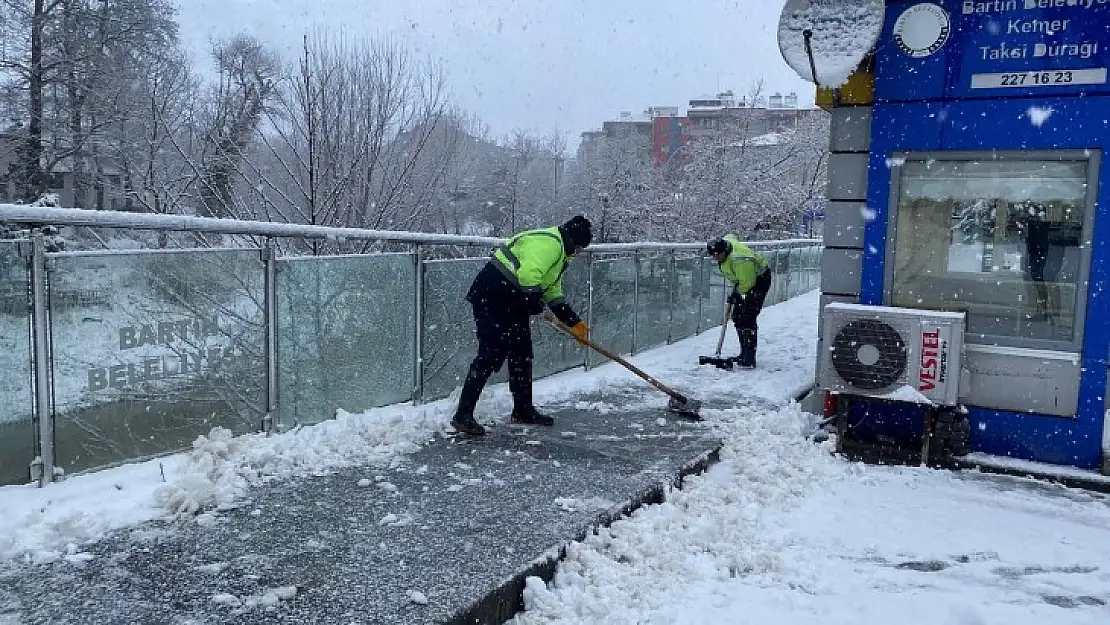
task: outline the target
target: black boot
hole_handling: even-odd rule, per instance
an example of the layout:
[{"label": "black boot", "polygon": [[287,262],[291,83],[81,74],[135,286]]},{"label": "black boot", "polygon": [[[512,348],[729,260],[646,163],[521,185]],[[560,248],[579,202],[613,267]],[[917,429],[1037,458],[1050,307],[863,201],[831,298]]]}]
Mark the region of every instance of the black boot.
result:
[{"label": "black boot", "polygon": [[483,436],[486,432],[485,428],[479,423],[475,419],[471,413],[457,412],[451,421],[451,425],[459,432],[465,434],[473,436]]},{"label": "black boot", "polygon": [[740,346],[740,353],[730,359],[734,367],[744,368],[748,358],[747,351],[748,346],[745,340],[745,331],[738,326],[737,325],[736,330]]},{"label": "black boot", "polygon": [[485,434],[485,428],[475,420],[473,413],[479,398],[489,377],[488,369],[477,358],[472,364],[462,389],[458,406],[456,412],[451,421],[451,425],[459,432],[475,436],[481,436]]},{"label": "black boot", "polygon": [[514,407],[510,417],[510,422],[517,424],[551,426],[555,423],[553,418],[538,412],[533,405],[532,398],[532,362],[530,358],[522,358],[518,359],[511,359],[509,363],[509,383],[510,391],[513,397]]},{"label": "black boot", "polygon": [[527,425],[554,426],[554,419],[547,415],[541,413],[531,406],[524,408],[518,406],[514,408],[510,417],[510,421],[515,424]]},{"label": "black boot", "polygon": [[747,369],[754,369],[756,366],[757,336],[757,330],[753,328],[746,328],[740,331],[741,354],[740,359],[737,364],[740,368]]}]

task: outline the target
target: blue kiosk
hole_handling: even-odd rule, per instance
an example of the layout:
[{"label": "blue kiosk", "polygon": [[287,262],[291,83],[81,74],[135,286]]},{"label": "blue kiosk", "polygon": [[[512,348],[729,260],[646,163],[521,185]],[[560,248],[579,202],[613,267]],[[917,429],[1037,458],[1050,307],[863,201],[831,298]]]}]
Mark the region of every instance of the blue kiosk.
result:
[{"label": "blue kiosk", "polygon": [[[818,87],[818,103],[832,115],[818,382],[846,417],[841,434],[849,439],[892,445],[917,445],[926,430],[953,443],[948,450],[958,456],[971,452],[1110,472],[1110,411],[1108,387],[1110,332],[1110,169],[1101,160],[1110,143],[1110,0],[875,0],[882,32],[849,78],[836,88]],[[937,323],[936,311],[959,315],[959,335],[942,341],[939,359],[919,329]],[[927,378],[939,371],[956,401],[932,401]],[[915,329],[896,320],[916,310],[921,316]],[[819,51],[819,32],[805,35]]]}]

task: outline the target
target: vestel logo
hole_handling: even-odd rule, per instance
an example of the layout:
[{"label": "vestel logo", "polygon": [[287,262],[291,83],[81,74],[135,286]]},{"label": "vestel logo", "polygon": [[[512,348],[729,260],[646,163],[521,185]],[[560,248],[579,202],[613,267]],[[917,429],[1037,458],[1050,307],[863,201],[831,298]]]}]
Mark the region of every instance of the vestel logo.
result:
[{"label": "vestel logo", "polygon": [[941,334],[939,328],[934,328],[930,330],[923,330],[921,336],[921,364],[919,378],[919,392],[925,392],[932,391],[936,386],[938,379],[938,366],[941,360]]}]

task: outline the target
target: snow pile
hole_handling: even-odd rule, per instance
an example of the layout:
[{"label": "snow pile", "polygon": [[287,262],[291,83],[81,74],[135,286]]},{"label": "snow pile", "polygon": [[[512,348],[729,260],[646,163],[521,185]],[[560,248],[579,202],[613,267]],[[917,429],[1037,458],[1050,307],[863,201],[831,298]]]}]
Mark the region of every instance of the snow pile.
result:
[{"label": "snow pile", "polygon": [[225,428],[215,428],[206,436],[199,437],[189,453],[73,477],[43,489],[32,485],[0,487],[0,562],[15,558],[45,563],[80,553],[80,546],[115,530],[147,521],[216,509],[216,513],[197,516],[198,522],[213,521],[220,508],[233,508],[251,486],[270,480],[323,473],[352,465],[395,466],[405,455],[413,452],[447,425],[449,407],[444,401],[417,407],[405,405],[374,409],[358,415],[339,410],[336,419],[273,436],[254,434],[234,436]]},{"label": "snow pile", "polygon": [[518,625],[559,621],[587,623],[676,622],[648,617],[664,611],[684,589],[708,580],[727,580],[743,575],[774,572],[780,567],[775,553],[782,545],[769,545],[765,537],[770,531],[763,519],[765,510],[785,506],[821,485],[841,479],[852,469],[832,459],[827,451],[803,438],[814,418],[801,412],[796,404],[763,416],[748,410],[707,411],[707,417],[731,432],[721,453],[722,462],[703,476],[690,477],[681,491],[670,490],[664,503],[647,507],[578,543],[571,544],[550,590],[537,578],[529,578],[525,594],[527,611],[512,621]]},{"label": "snow pile", "polygon": [[912,623],[965,624],[1104,623],[1110,601],[1110,498],[1025,480],[914,468],[865,466],[833,457],[830,446],[804,442],[802,435],[813,419],[792,405],[770,413],[723,411],[709,415],[728,435],[721,462],[703,476],[688,479],[683,491],[669,491],[666,503],[647,507],[570,547],[551,585],[530,577],[525,590],[526,610],[511,621],[514,625],[657,623],[700,625],[751,623],[885,625],[913,616]]},{"label": "snow pile", "polygon": [[283,586],[269,589],[254,595],[241,597],[228,593],[219,593],[211,597],[211,601],[215,604],[234,608],[236,613],[240,613],[257,608],[273,609],[282,601],[287,601],[291,599],[297,594],[298,590],[296,586]]},{"label": "snow pile", "polygon": [[555,506],[563,510],[571,512],[588,511],[602,511],[607,510],[617,505],[616,503],[599,497],[575,498],[558,497],[554,501]]},{"label": "snow pile", "polygon": [[419,605],[426,605],[430,602],[427,597],[424,593],[419,591],[414,590],[409,592],[409,598],[412,603]]},{"label": "snow pile", "polygon": [[80,545],[109,531],[160,517],[162,512],[154,506],[154,493],[163,485],[162,472],[173,474],[182,462],[182,458],[165,458],[70,478],[47,488],[25,485],[0,487],[0,562],[23,555],[29,561],[48,562],[57,560],[65,555],[78,553]]},{"label": "snow pile", "polygon": [[967,455],[965,459],[970,462],[989,467],[1014,471],[1026,472],[1032,475],[1049,476],[1082,480],[1086,482],[1097,482],[1110,487],[1110,475],[1103,475],[1097,471],[1062,465],[1055,465],[1039,462],[975,452]]},{"label": "snow pile", "polygon": [[188,514],[240,499],[250,487],[266,480],[318,474],[342,467],[358,465],[383,466],[399,463],[402,456],[418,450],[434,432],[445,427],[448,420],[445,411],[433,405],[416,408],[404,407],[372,410],[356,415],[340,410],[336,419],[293,430],[280,436],[253,434],[238,436],[223,428],[214,428],[208,437],[199,437],[181,470],[183,475],[157,492],[158,503],[170,514]]},{"label": "snow pile", "polygon": [[[778,37],[780,51],[787,64],[805,80],[827,87],[834,88],[843,85],[877,41],[882,28],[885,11],[883,0],[856,0],[850,3],[843,0],[791,0],[784,9],[780,18]],[[805,46],[804,33],[807,29],[813,33],[810,41],[817,76],[815,81]]]},{"label": "snow pile", "polygon": [[929,398],[913,387],[908,385],[903,385],[898,388],[888,393],[880,395],[880,397],[894,401],[927,405],[931,405],[934,403]]}]

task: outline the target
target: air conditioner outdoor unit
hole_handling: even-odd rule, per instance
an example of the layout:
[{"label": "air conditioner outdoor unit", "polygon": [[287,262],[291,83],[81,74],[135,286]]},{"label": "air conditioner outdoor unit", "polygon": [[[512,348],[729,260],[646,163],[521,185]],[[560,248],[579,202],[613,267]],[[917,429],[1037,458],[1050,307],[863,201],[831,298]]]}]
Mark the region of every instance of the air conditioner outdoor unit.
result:
[{"label": "air conditioner outdoor unit", "polygon": [[830,303],[823,310],[822,350],[818,363],[818,380],[823,388],[836,392],[920,403],[922,396],[936,405],[953,406],[958,404],[961,379],[964,375],[962,366],[965,313],[948,312],[839,303]]}]

